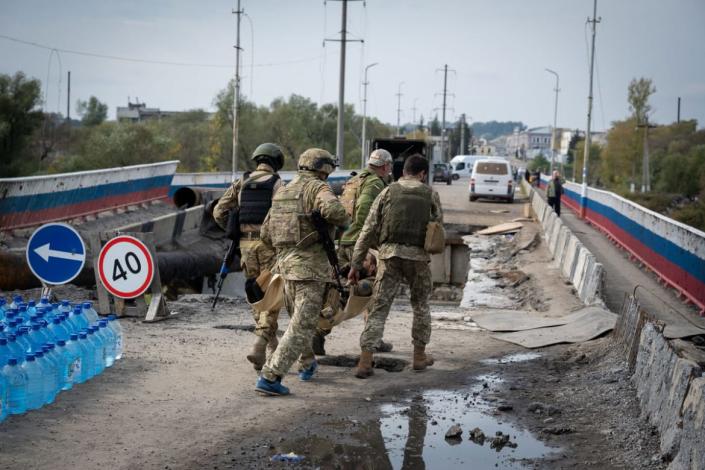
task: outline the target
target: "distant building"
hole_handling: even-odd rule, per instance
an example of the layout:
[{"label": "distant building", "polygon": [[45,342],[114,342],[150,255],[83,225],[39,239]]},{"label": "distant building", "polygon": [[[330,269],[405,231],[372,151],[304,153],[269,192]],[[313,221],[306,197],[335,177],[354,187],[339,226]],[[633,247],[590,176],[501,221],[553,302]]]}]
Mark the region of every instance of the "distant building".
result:
[{"label": "distant building", "polygon": [[520,131],[517,127],[513,134],[507,135],[506,150],[509,155],[518,157],[531,159],[540,154],[545,156],[550,155],[551,131],[551,127],[538,127]]}]

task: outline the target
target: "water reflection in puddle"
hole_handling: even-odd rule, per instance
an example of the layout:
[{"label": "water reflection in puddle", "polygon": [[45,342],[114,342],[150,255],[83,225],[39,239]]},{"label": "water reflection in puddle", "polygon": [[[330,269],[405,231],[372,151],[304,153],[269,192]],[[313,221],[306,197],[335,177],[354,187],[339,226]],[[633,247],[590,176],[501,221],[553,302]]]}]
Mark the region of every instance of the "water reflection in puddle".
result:
[{"label": "water reflection in puddle", "polygon": [[495,358],[485,359],[480,362],[487,364],[506,364],[511,363],[524,362],[536,359],[542,356],[541,354],[536,352],[527,352],[523,353],[518,353],[512,354],[499,358]]},{"label": "water reflection in puddle", "polygon": [[[501,416],[486,414],[494,407],[482,396],[502,380],[497,377],[489,375],[477,377],[477,385],[468,390],[449,391],[445,390],[431,390],[413,398],[403,405],[389,404],[381,407],[380,427],[391,466],[396,469],[409,469],[430,467],[447,469],[456,468],[490,469],[501,468],[522,468],[520,458],[539,458],[555,450],[546,446],[527,431],[504,421]],[[500,449],[491,448],[490,441],[498,432],[509,435],[511,443],[518,444],[514,448],[507,446]],[[480,428],[487,438],[483,446],[469,440],[469,432],[475,428]],[[462,428],[461,439],[445,439],[446,430],[456,424]]]}]

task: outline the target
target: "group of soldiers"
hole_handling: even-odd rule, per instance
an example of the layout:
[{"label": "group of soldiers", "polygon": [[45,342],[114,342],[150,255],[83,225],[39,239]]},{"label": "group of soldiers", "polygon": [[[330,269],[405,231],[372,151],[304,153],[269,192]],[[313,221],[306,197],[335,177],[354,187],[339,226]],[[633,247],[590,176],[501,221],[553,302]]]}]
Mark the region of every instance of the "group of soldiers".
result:
[{"label": "group of soldiers", "polygon": [[[390,153],[382,149],[375,150],[369,156],[367,168],[349,179],[339,200],[326,180],[336,167],[336,159],[326,150],[312,147],[299,156],[297,175],[285,185],[278,173],[284,165],[284,154],[276,144],[266,143],[257,147],[252,156],[257,166],[250,174],[234,182],[213,208],[213,218],[224,229],[233,213],[238,215],[242,267],[246,278],[246,292],[274,289],[274,277],[283,280],[283,302],[290,316],[289,325],[281,339],[277,339],[279,305],[269,303],[263,307],[252,301],[256,339],[247,358],[260,373],[255,389],[264,394],[277,396],[289,394],[289,389],[282,384],[282,379],[298,359],[299,379],[311,380],[318,367],[316,355],[324,354],[325,337],[336,323],[332,318],[341,318],[341,281],[347,285],[351,296],[369,296],[365,326],[360,337],[360,357],[354,376],[363,379],[373,375],[373,353],[391,351],[392,345],[382,341],[385,323],[400,282],[408,283],[413,311],[412,335],[414,371],[420,371],[433,364],[433,358],[425,352],[431,333],[431,319],[428,301],[432,286],[429,264],[430,258],[423,246],[428,222],[443,223],[439,196],[426,184],[429,162],[419,154],[405,158],[403,176],[396,183],[389,182],[393,161]],[[337,254],[342,270],[333,270],[313,216],[321,216],[332,239],[340,232]]]}]

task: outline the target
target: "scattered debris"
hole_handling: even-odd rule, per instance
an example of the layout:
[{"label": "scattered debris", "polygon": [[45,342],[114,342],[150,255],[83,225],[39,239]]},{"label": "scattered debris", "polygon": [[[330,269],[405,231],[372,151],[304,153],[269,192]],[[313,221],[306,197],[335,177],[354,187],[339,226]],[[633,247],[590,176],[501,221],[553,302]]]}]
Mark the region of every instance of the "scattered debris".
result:
[{"label": "scattered debris", "polygon": [[451,426],[447,431],[445,435],[446,440],[447,439],[460,439],[462,436],[462,429],[458,424]]},{"label": "scattered debris", "polygon": [[298,463],[302,462],[304,459],[304,457],[291,452],[287,454],[277,454],[271,457],[270,461],[275,462]]},{"label": "scattered debris", "polygon": [[547,427],[542,429],[542,432],[546,434],[557,435],[559,435],[572,433],[575,431],[571,428],[567,427]]},{"label": "scattered debris", "polygon": [[[360,356],[348,355],[329,355],[325,356],[317,357],[317,362],[321,365],[352,368],[356,366]],[[380,356],[375,356],[374,363],[374,368],[383,369],[389,372],[400,372],[409,365],[409,361],[403,359]]]},{"label": "scattered debris", "polygon": [[513,410],[513,406],[508,404],[501,404],[496,407],[497,411],[504,412]]},{"label": "scattered debris", "polygon": [[470,431],[469,440],[477,444],[483,446],[486,438],[486,437],[484,433],[480,428],[477,427]]},{"label": "scattered debris", "polygon": [[495,214],[500,214],[507,213],[511,212],[507,209],[498,209],[494,210],[490,210],[489,212]]},{"label": "scattered debris", "polygon": [[213,326],[213,328],[218,329],[224,329],[244,331],[250,332],[254,332],[255,330],[255,325],[253,324],[244,325],[224,324],[219,324],[221,325],[217,325]]},{"label": "scattered debris", "polygon": [[508,434],[504,434],[500,431],[497,431],[495,437],[491,439],[490,444],[490,448],[494,449],[498,452],[502,450],[504,447],[517,448],[518,444],[510,441],[510,437]]},{"label": "scattered debris", "polygon": [[523,226],[523,224],[519,222],[509,222],[507,223],[499,224],[476,232],[476,234],[481,235],[494,235],[515,233],[519,231]]}]

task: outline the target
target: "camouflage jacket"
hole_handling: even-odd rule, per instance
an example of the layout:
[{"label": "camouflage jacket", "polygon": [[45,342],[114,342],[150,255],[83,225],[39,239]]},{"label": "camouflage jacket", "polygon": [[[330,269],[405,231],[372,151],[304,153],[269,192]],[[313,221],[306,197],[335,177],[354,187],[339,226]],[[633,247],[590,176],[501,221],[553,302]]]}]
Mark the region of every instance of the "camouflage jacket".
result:
[{"label": "camouflage jacket", "polygon": [[360,187],[356,196],[353,215],[351,224],[341,237],[341,245],[354,245],[364,224],[373,202],[385,187],[386,183],[382,179],[369,169],[365,169],[356,177],[360,178],[363,174],[367,174]]},{"label": "camouflage jacket", "polygon": [[[221,228],[225,229],[230,211],[239,209],[239,198],[243,180],[241,177],[231,185],[220,198],[213,210],[213,217],[216,222]],[[260,163],[254,171],[248,177],[257,181],[265,181],[272,177],[275,172],[273,168],[266,164]],[[244,226],[240,229],[244,232],[259,232],[259,226]],[[275,193],[282,185],[281,179],[275,183],[273,193]]]},{"label": "camouflage jacket", "polygon": [[[355,245],[351,264],[355,269],[360,270],[365,257],[370,247],[377,245],[382,228],[385,223],[385,208],[389,203],[389,188],[385,188],[374,201]],[[395,243],[384,243],[379,248],[379,259],[388,259],[394,257],[398,257],[411,260],[430,262],[430,257],[422,247]],[[438,193],[433,190],[432,197],[431,213],[429,221],[443,222],[442,210]],[[398,182],[403,186],[412,187],[425,184],[413,178],[402,177]]]},{"label": "camouflage jacket", "polygon": [[[277,250],[277,259],[274,271],[279,273],[287,280],[333,282],[332,269],[321,243],[317,242],[305,247],[292,246]],[[307,171],[299,171],[297,175],[288,185],[305,185],[303,196],[303,207],[305,213],[310,213],[315,209],[319,209],[323,217],[330,225],[340,227],[346,226],[350,221],[342,205],[334,194],[329,184],[319,179],[315,172]],[[272,245],[271,231],[278,229],[271,226],[270,220],[271,210],[261,227],[261,238],[263,242]]]}]

